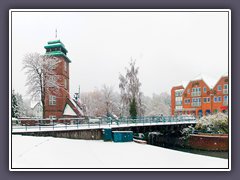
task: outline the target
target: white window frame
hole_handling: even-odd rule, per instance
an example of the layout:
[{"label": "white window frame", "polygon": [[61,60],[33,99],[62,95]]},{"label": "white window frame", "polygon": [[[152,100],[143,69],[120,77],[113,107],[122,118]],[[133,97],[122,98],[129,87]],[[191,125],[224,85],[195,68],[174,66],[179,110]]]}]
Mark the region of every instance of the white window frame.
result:
[{"label": "white window frame", "polygon": [[190,104],[190,99],[188,98],[186,99],[184,99],[184,103],[186,104]]},{"label": "white window frame", "polygon": [[67,63],[68,62],[64,61],[64,71],[67,71]]},{"label": "white window frame", "polygon": [[213,100],[215,101],[213,102],[218,102],[218,97],[216,96],[214,96]]},{"label": "white window frame", "polygon": [[[226,102],[228,102],[228,97],[227,95],[223,97],[223,101]],[[226,97],[227,100],[225,100],[225,98],[226,96],[227,98]]]},{"label": "white window frame", "polygon": [[218,96],[218,102],[222,102],[222,97],[220,96]]},{"label": "white window frame", "polygon": [[56,96],[50,95],[49,96],[49,105],[54,106],[52,105],[56,105]]},{"label": "white window frame", "polygon": [[205,87],[203,87],[203,92],[206,93],[207,92],[207,88]]},{"label": "white window frame", "polygon": [[201,106],[201,98],[192,98],[192,106]]},{"label": "white window frame", "polygon": [[67,79],[65,77],[64,82],[64,88],[67,89]]},{"label": "white window frame", "polygon": [[[224,84],[223,89],[223,94],[228,94],[228,84]],[[226,85],[227,88],[225,88]]]},{"label": "white window frame", "polygon": [[[203,103],[207,104],[206,103],[210,103],[210,97],[204,97],[203,100]],[[205,99],[207,101],[205,102],[204,101]]]},{"label": "white window frame", "polygon": [[[222,91],[222,85],[218,85],[217,88],[218,91]],[[220,89],[219,90],[219,88],[220,88]]]}]

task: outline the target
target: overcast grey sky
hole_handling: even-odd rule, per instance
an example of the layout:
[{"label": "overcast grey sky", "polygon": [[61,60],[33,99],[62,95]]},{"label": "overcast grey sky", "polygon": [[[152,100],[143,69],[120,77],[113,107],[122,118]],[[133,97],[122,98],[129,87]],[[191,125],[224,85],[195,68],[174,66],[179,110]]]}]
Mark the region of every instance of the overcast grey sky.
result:
[{"label": "overcast grey sky", "polygon": [[68,56],[72,62],[70,65],[70,91],[71,95],[78,90],[78,86],[81,85],[81,92],[91,91],[97,88],[101,88],[103,84],[114,86],[115,91],[119,91],[118,84],[119,73],[125,73],[125,69],[129,64],[131,57],[136,60],[136,65],[139,66],[139,77],[142,84],[141,90],[146,95],[151,96],[153,93],[170,92],[172,86],[179,85],[182,81],[190,80],[200,74],[206,75],[216,79],[228,72],[228,12],[123,12],[13,12],[12,21],[12,88],[18,92],[25,96],[27,88],[25,86],[26,76],[22,70],[22,61],[25,54],[33,52],[45,53],[44,45],[50,40],[55,39],[55,30],[57,27],[58,37],[65,45],[68,51]]}]

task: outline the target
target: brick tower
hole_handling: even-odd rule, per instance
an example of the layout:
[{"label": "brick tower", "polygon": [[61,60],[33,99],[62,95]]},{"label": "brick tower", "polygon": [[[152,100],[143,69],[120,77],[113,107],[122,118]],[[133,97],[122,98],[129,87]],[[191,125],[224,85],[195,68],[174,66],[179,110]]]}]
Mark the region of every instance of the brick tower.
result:
[{"label": "brick tower", "polygon": [[58,83],[62,85],[61,86],[58,91],[56,94],[52,89],[46,96],[45,105],[45,118],[56,118],[63,117],[63,113],[67,102],[70,98],[69,93],[69,66],[70,60],[67,56],[67,52],[68,52],[63,43],[59,40],[52,40],[54,41],[49,41],[47,45],[43,47],[46,49],[46,55],[50,55],[58,59],[59,62],[54,70],[58,76]]}]

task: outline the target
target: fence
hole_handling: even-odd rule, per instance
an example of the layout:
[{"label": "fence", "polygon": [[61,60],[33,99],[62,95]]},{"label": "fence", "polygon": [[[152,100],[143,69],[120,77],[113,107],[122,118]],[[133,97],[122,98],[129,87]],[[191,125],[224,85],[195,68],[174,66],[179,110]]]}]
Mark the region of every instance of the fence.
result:
[{"label": "fence", "polygon": [[195,123],[197,119],[193,116],[188,116],[190,115],[186,116],[174,116],[176,117],[168,116],[159,116],[143,117],[139,117],[135,119],[125,118],[116,119],[110,118],[69,118],[47,119],[32,119],[34,118],[26,119],[20,119],[16,120],[16,119],[12,120],[12,130],[13,132],[22,131],[40,131],[47,130],[45,131],[53,130],[57,130],[86,129],[97,128],[116,127],[133,126],[156,125],[173,124],[190,123]]}]

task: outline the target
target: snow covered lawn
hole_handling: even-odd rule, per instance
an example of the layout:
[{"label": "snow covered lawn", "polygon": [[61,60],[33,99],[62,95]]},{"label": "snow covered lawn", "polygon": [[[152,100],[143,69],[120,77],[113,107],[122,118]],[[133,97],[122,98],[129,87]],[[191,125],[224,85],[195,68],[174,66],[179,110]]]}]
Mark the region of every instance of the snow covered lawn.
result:
[{"label": "snow covered lawn", "polygon": [[34,137],[30,136],[12,135],[12,168],[228,168],[228,160],[224,159],[205,156],[182,152],[149,145],[132,142],[123,143],[105,142],[101,140],[77,140],[61,138],[47,137]]}]

